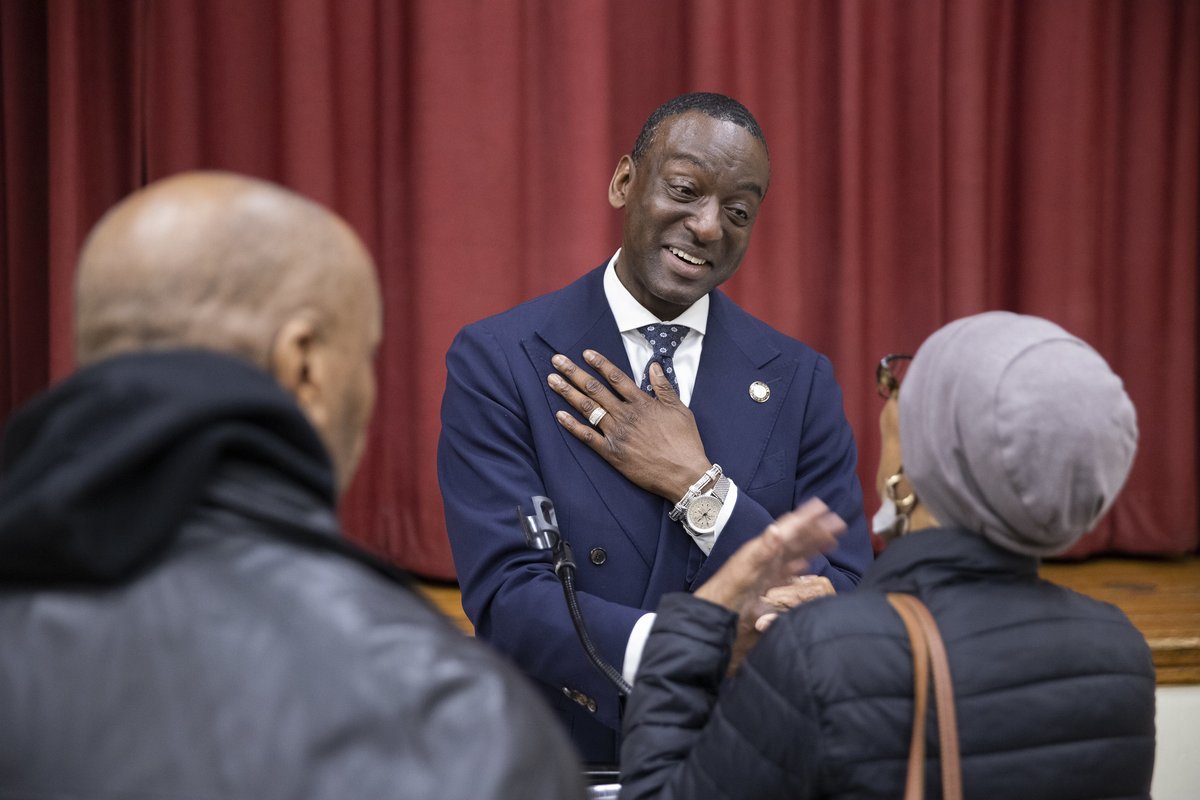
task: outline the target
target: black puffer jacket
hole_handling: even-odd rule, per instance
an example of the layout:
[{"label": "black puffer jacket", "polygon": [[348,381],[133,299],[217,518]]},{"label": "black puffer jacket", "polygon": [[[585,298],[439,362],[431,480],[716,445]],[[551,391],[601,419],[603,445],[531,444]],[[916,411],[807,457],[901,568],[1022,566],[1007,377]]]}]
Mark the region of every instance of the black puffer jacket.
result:
[{"label": "black puffer jacket", "polygon": [[543,703],[506,664],[456,630],[407,586],[404,578],[343,540],[337,533],[328,463],[319,442],[294,404],[268,376],[230,359],[200,352],[125,357],[89,368],[34,403],[6,432],[0,501],[0,798],[545,798],[582,797],[580,765]]},{"label": "black puffer jacket", "polygon": [[[1037,561],[997,549],[980,537],[953,530],[931,530],[897,540],[874,562],[855,594],[813,602],[778,619],[716,701],[716,689],[726,666],[735,619],[724,609],[689,596],[672,594],[660,608],[625,716],[626,736],[622,752],[622,798],[897,798],[903,794],[913,706],[911,652],[902,622],[883,595],[896,590],[918,595],[935,615],[948,651],[956,697],[965,797],[999,799],[1148,798],[1154,758],[1154,672],[1146,641],[1118,609],[1037,579]],[[927,797],[940,797],[936,724],[931,708],[928,729]]]}]

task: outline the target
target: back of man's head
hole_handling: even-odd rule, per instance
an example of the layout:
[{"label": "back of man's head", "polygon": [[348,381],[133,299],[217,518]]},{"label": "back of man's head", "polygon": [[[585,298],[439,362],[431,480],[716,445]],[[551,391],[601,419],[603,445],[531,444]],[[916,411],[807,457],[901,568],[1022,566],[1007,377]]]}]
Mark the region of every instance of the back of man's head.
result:
[{"label": "back of man's head", "polygon": [[316,204],[275,184],[227,173],[207,172],[178,175],[155,183],[123,200],[106,214],[90,234],[81,253],[76,283],[76,352],[81,365],[126,351],[180,347],[202,347],[239,355],[266,369],[272,334],[285,317],[305,307],[337,324],[340,309],[333,299],[347,277],[337,268],[362,255],[359,244],[338,219]]},{"label": "back of man's head", "polygon": [[197,347],[239,357],[274,375],[297,400],[329,449],[342,487],[353,473],[374,394],[371,358],[380,333],[380,303],[372,262],[361,242],[341,219],[312,201],[266,181],[220,172],[200,172],[177,175],[154,183],[113,207],[92,230],[81,253],[76,282],[76,355],[81,365],[128,352]]}]

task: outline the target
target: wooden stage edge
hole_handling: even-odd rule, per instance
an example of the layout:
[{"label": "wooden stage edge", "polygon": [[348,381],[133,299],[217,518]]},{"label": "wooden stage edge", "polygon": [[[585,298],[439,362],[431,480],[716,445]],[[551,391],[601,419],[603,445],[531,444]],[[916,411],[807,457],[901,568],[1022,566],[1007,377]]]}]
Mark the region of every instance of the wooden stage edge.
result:
[{"label": "wooden stage edge", "polygon": [[1180,559],[1102,558],[1077,562],[1045,562],[1039,572],[1043,578],[1120,607],[1150,644],[1159,685],[1200,684],[1200,557],[1192,556]]},{"label": "wooden stage edge", "polygon": [[[1042,565],[1041,574],[1043,578],[1120,607],[1150,644],[1159,685],[1200,684],[1200,556],[1180,559],[1100,558],[1077,562],[1047,562]],[[462,610],[459,589],[452,583],[417,582],[421,591],[463,631],[472,635],[473,629]]]}]

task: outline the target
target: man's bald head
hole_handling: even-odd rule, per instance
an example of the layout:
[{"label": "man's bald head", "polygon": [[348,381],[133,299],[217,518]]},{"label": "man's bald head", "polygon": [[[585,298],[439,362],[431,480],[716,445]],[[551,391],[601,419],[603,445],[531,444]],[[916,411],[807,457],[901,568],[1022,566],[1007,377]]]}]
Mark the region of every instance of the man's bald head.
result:
[{"label": "man's bald head", "polygon": [[160,180],[111,208],[91,232],[81,254],[76,281],[76,355],[80,365],[122,353],[147,349],[203,348],[241,357],[271,373],[295,396],[329,447],[343,486],[352,471],[375,393],[370,361],[379,336],[380,302],[372,261],[360,241],[343,221],[314,202],[266,181],[218,172],[197,172]]},{"label": "man's bald head", "polygon": [[241,356],[264,368],[273,336],[284,319],[303,308],[337,323],[347,280],[363,280],[370,261],[356,237],[342,221],[315,203],[274,184],[224,172],[186,173],[159,181],[119,203],[95,227],[85,243],[78,268],[76,290],[76,356],[81,365],[124,351],[173,347],[203,347]]}]

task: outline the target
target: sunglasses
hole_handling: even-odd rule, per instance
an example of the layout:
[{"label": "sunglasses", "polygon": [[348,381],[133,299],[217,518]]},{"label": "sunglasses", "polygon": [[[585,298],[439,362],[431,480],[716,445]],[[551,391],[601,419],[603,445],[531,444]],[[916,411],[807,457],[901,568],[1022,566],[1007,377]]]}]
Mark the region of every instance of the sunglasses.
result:
[{"label": "sunglasses", "polygon": [[906,354],[890,354],[882,358],[876,368],[876,385],[878,394],[885,400],[889,399],[898,392],[901,380],[913,356]]}]

